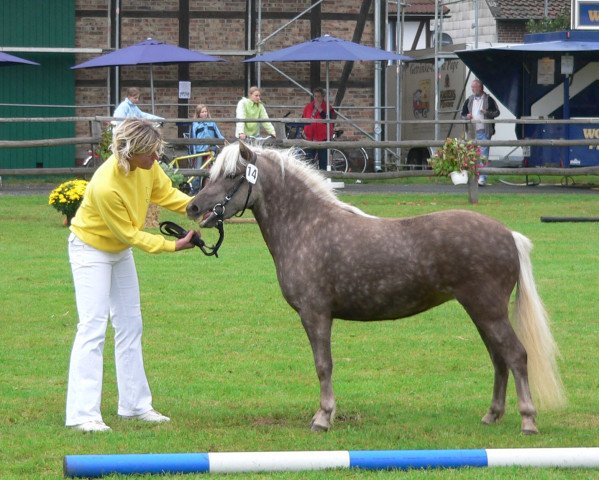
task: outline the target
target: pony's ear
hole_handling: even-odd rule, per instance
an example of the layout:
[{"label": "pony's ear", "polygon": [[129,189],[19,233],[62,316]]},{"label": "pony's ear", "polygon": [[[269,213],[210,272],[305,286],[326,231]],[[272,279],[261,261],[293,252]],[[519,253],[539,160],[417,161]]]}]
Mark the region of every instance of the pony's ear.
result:
[{"label": "pony's ear", "polygon": [[256,159],[256,155],[254,151],[250,149],[251,148],[244,143],[245,142],[239,141],[240,149],[239,147],[240,153],[243,159],[250,163],[255,163]]}]

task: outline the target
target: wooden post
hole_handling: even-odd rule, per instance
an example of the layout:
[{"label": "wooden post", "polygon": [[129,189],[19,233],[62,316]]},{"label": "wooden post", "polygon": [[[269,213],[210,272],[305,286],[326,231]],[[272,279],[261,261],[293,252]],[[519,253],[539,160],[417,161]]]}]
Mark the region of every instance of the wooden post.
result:
[{"label": "wooden post", "polygon": [[468,186],[469,204],[478,204],[478,176],[469,172],[468,179]]},{"label": "wooden post", "polygon": [[98,120],[91,120],[90,123],[90,132],[92,137],[94,138],[101,139],[102,133],[102,122]]},{"label": "wooden post", "polygon": [[285,127],[285,123],[281,122],[273,122],[273,126],[275,130],[275,133],[277,142],[282,142],[286,137]]}]

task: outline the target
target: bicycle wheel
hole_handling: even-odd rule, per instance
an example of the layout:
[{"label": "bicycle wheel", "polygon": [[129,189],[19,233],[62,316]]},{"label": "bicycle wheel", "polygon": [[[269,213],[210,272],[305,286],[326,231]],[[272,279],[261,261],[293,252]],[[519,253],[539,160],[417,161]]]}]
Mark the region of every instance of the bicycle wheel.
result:
[{"label": "bicycle wheel", "polygon": [[331,170],[336,172],[345,173],[347,172],[349,167],[347,158],[344,153],[340,150],[336,149],[329,149],[329,162],[331,166]]},{"label": "bicycle wheel", "polygon": [[302,148],[298,147],[292,147],[291,149],[291,153],[300,160],[304,161],[309,163],[309,159],[307,154],[306,153]]},{"label": "bicycle wheel", "polygon": [[368,164],[369,157],[365,149],[361,147],[358,151],[358,155],[356,157],[355,164],[359,173],[363,173],[366,171]]}]

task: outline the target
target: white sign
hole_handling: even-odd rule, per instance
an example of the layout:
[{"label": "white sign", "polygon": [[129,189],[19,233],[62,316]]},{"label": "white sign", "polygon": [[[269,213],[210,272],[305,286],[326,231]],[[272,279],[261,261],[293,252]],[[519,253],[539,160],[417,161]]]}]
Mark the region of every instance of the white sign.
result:
[{"label": "white sign", "polygon": [[179,99],[189,99],[191,96],[191,82],[189,81],[179,81],[179,96],[178,94]]},{"label": "white sign", "polygon": [[564,75],[569,75],[573,74],[574,68],[574,57],[571,55],[564,55],[562,56],[561,57],[561,74]]},{"label": "white sign", "polygon": [[537,80],[537,84],[542,85],[550,85],[554,84],[555,66],[555,59],[547,57],[545,57],[538,60]]},{"label": "white sign", "polygon": [[246,175],[245,173],[246,178],[249,183],[254,184],[256,183],[258,174],[258,170],[256,166],[255,165],[251,163],[247,165],[246,170]]}]

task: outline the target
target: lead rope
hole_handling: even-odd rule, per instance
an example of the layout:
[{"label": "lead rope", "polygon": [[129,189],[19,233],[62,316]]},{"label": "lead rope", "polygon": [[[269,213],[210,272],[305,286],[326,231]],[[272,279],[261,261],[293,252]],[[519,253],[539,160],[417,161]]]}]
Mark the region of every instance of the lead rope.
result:
[{"label": "lead rope", "polygon": [[[214,256],[218,259],[218,251],[224,240],[224,220],[225,206],[230,201],[246,179],[245,175],[242,175],[230,192],[225,197],[223,202],[215,205],[212,211],[215,215],[217,219],[216,227],[219,233],[219,237],[215,245],[211,247],[206,246],[204,242],[197,233],[193,235],[191,242],[199,248],[207,256]],[[161,233],[168,236],[173,236],[179,239],[185,237],[188,232],[182,226],[170,221],[164,221],[159,224]],[[241,217],[244,213],[247,207],[252,189],[252,184],[248,181],[249,187],[244,206],[241,212],[237,217]]]},{"label": "lead rope", "polygon": [[[192,237],[191,242],[196,246],[207,256],[214,256],[218,259],[218,251],[224,239],[224,230],[222,221],[219,217],[216,227],[219,233],[219,237],[215,245],[211,247],[207,247],[205,243],[196,232]],[[160,231],[165,235],[175,237],[179,239],[185,237],[189,232],[176,223],[169,221],[165,221],[159,223]]]}]

